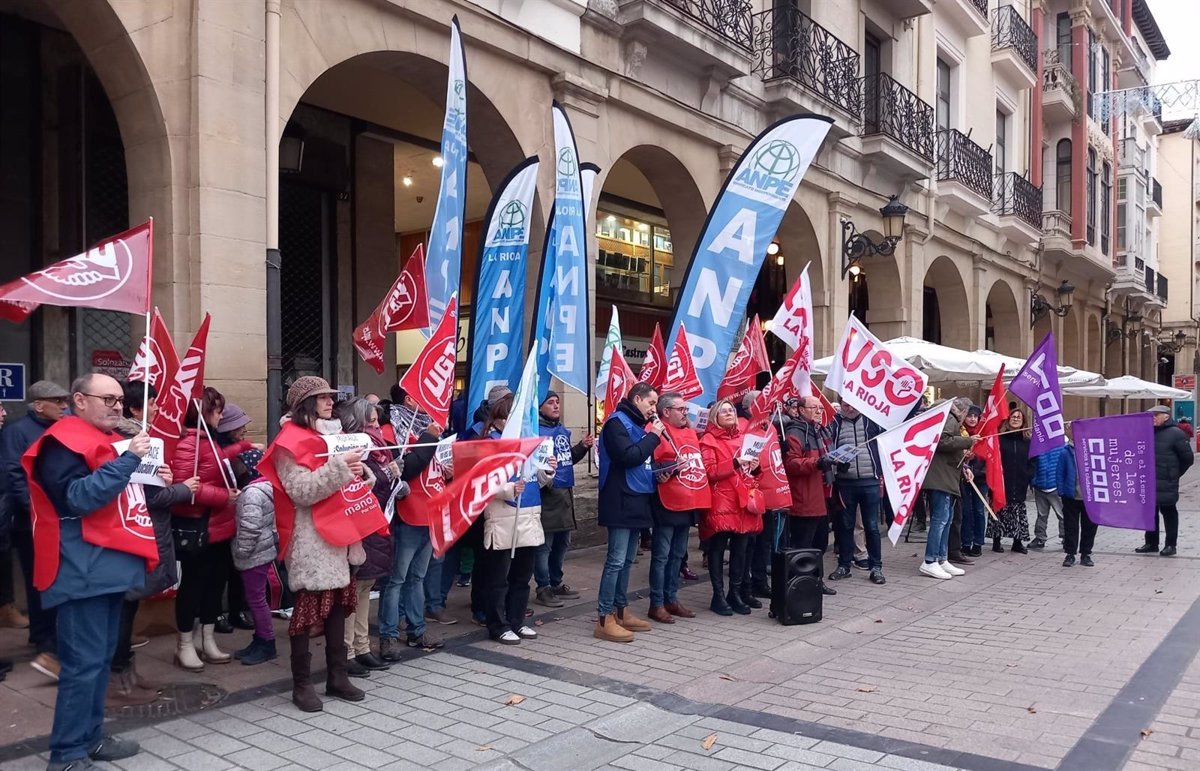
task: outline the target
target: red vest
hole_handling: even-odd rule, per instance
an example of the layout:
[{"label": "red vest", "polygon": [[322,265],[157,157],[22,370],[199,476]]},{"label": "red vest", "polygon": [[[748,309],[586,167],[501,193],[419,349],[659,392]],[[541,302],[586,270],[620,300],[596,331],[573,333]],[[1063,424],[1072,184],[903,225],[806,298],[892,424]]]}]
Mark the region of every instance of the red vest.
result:
[{"label": "red vest", "polygon": [[671,511],[689,511],[697,509],[708,509],[711,505],[711,492],[699,448],[699,440],[694,430],[689,427],[679,428],[671,426],[666,433],[674,443],[674,447],[668,442],[660,442],[655,450],[653,459],[656,464],[678,463],[677,473],[673,473],[668,480],[657,484],[657,492],[664,508]]},{"label": "red vest", "polygon": [[[404,523],[416,527],[428,527],[430,516],[430,500],[445,491],[445,482],[441,465],[437,462],[436,455],[418,477],[411,481],[409,495],[396,503],[396,512]],[[419,437],[411,436],[409,442],[413,444],[419,443]]]},{"label": "red vest", "polygon": [[[358,478],[345,485],[337,492],[311,507],[314,526],[321,537],[332,546],[349,546],[386,526],[386,518],[368,482]],[[329,458],[317,456],[327,451],[327,445],[316,431],[303,428],[289,421],[284,426],[259,463],[259,470],[273,485],[277,529],[279,536],[279,558],[284,559],[294,527],[295,506],[284,489],[274,464],[276,451],[281,448],[291,454],[299,465],[313,472],[327,463]]]},{"label": "red vest", "polygon": [[781,448],[777,434],[772,426],[767,426],[767,441],[760,458],[761,473],[758,478],[758,486],[764,497],[766,509],[789,509],[792,505],[791,490],[783,463]]},{"label": "red vest", "polygon": [[[57,577],[60,561],[60,519],[51,502],[35,477],[34,462],[44,440],[51,436],[72,452],[83,457],[89,469],[94,472],[106,463],[119,457],[112,443],[123,439],[119,435],[106,433],[77,417],[67,416],[51,425],[44,433],[22,456],[22,465],[29,481],[35,556],[34,585],[40,591],[47,591]],[[116,499],[82,519],[82,539],[91,545],[123,552],[145,558],[148,572],[158,565],[158,548],[142,485],[130,483]]]}]

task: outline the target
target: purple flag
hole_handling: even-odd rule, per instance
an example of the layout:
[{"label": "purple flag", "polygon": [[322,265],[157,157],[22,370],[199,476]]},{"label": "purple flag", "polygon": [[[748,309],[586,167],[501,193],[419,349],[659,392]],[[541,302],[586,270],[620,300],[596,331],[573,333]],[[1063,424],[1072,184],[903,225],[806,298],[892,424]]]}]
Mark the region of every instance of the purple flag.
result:
[{"label": "purple flag", "polygon": [[1054,336],[1050,331],[1010,383],[1009,390],[1027,404],[1034,411],[1030,457],[1035,457],[1057,447],[1065,446],[1065,426],[1062,414],[1062,398],[1058,379]]},{"label": "purple flag", "polygon": [[1154,430],[1152,417],[1148,412],[1072,421],[1079,483],[1088,517],[1098,525],[1146,531],[1155,529],[1156,481],[1154,455]]}]

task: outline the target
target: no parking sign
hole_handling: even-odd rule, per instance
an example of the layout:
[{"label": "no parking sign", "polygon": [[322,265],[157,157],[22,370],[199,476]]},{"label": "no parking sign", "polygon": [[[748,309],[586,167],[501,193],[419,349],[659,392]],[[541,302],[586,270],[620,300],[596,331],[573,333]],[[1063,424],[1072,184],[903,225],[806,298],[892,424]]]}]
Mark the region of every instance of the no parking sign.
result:
[{"label": "no parking sign", "polygon": [[26,401],[25,364],[21,363],[0,363],[0,401]]}]

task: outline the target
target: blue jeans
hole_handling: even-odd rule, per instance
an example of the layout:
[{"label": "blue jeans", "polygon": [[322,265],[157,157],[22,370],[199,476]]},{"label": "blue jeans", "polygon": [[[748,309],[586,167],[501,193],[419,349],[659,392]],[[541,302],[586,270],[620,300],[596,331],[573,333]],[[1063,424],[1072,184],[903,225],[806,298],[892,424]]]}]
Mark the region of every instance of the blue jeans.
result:
[{"label": "blue jeans", "polygon": [[882,568],[881,543],[879,530],[880,492],[878,480],[872,480],[864,484],[840,484],[839,491],[844,507],[836,520],[838,553],[838,565],[850,569],[854,552],[854,532],[856,512],[861,512],[870,568]]},{"label": "blue jeans", "polygon": [[106,692],[114,649],[117,643],[124,594],[116,593],[65,602],[57,606],[57,628],[58,654],[61,665],[50,742],[51,762],[62,763],[82,759],[100,742]]},{"label": "blue jeans", "polygon": [[425,632],[424,609],[424,580],[432,552],[428,528],[412,526],[397,520],[393,525],[394,541],[394,556],[392,572],[382,592],[378,617],[381,638],[397,638],[402,601],[408,637],[421,637]]},{"label": "blue jeans", "polygon": [[950,528],[953,517],[955,496],[941,491],[930,491],[930,521],[928,529],[925,556],[925,562],[945,562],[948,557]]},{"label": "blue jeans", "polygon": [[614,528],[608,528],[608,541],[607,554],[598,591],[598,615],[602,618],[628,605],[627,593],[630,570],[636,554],[641,532],[640,528]]},{"label": "blue jeans", "polygon": [[428,610],[433,611],[444,609],[446,604],[449,588],[444,580],[445,564],[447,560],[448,554],[440,558],[433,558],[432,553],[423,583],[425,606]]},{"label": "blue jeans", "polygon": [[[962,496],[962,517],[961,534],[962,548],[966,550],[974,546],[982,546],[985,540],[987,521],[987,515],[983,501],[975,492],[971,485],[964,483],[961,488]],[[989,492],[988,485],[977,477],[976,484],[981,494],[986,497]]]},{"label": "blue jeans", "polygon": [[552,533],[546,533],[544,543],[537,547],[534,566],[534,575],[537,588],[554,587],[560,586],[563,582],[563,563],[570,544],[570,531],[560,531]]},{"label": "blue jeans", "polygon": [[680,567],[687,548],[690,526],[686,525],[672,526],[656,525],[653,534],[650,574],[651,607],[660,607],[677,602],[677,594],[680,578]]}]

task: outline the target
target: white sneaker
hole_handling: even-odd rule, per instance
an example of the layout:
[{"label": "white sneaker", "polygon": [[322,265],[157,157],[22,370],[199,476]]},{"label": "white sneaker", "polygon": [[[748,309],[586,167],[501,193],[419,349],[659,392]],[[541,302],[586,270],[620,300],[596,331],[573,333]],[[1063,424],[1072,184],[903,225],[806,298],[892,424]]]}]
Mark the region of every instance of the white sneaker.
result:
[{"label": "white sneaker", "polygon": [[950,574],[943,570],[940,564],[936,562],[931,563],[927,562],[923,562],[919,569],[920,574],[939,579],[949,579],[953,577]]},{"label": "white sneaker", "polygon": [[516,633],[521,639],[532,640],[537,639],[538,634],[535,630],[528,626],[523,625],[518,629]]},{"label": "white sneaker", "polygon": [[944,561],[940,563],[939,562],[941,569],[952,576],[960,576],[965,575],[965,571],[947,561]]},{"label": "white sneaker", "polygon": [[510,630],[506,630],[495,640],[504,645],[519,645],[522,639],[515,633]]}]

